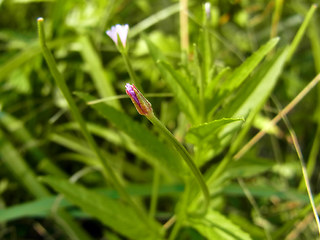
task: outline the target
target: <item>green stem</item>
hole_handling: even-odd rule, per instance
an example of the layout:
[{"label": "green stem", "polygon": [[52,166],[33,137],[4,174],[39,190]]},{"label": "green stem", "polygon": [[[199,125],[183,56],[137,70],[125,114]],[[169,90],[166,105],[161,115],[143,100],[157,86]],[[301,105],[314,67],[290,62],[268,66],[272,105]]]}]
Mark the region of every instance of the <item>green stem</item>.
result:
[{"label": "green stem", "polygon": [[180,142],[176,140],[176,139],[173,135],[162,123],[154,114],[152,111],[150,114],[146,115],[146,116],[155,126],[159,128],[160,132],[164,135],[169,142],[173,144],[176,150],[182,157],[190,169],[198,183],[203,193],[205,200],[205,212],[207,209],[209,204],[210,198],[209,190],[208,189],[206,184],[200,171],[194,163],[190,155]]},{"label": "green stem", "polygon": [[122,185],[114,172],[112,168],[103,156],[91,134],[89,132],[86,125],[85,121],[82,116],[74,101],[70,92],[61,74],[57,69],[55,60],[46,45],[44,31],[43,22],[43,18],[38,18],[38,31],[40,43],[43,53],[45,59],[47,63],[51,73],[55,81],[62,93],[66,100],[75,119],[78,123],[82,132],[82,133],[90,146],[94,151],[96,155],[97,159],[99,159],[105,171],[109,176],[112,181],[114,186],[119,193],[122,198],[130,204],[136,211],[139,215],[144,217],[147,219],[146,213],[139,208],[131,198]]},{"label": "green stem", "polygon": [[309,24],[311,19],[317,8],[317,4],[313,4],[310,8],[306,15],[306,16],[303,22],[293,40],[290,46],[289,52],[287,56],[287,62],[289,62],[302,39],[303,36]]},{"label": "green stem", "polygon": [[143,93],[142,88],[140,84],[140,82],[137,77],[135,73],[131,64],[130,60],[126,51],[126,49],[119,49],[120,52],[123,58],[128,72],[131,79],[132,80],[134,85]]},{"label": "green stem", "polygon": [[157,207],[158,198],[159,186],[160,176],[160,172],[158,168],[159,167],[155,167],[154,169],[153,182],[152,187],[151,200],[149,214],[149,218],[152,219],[155,215]]}]

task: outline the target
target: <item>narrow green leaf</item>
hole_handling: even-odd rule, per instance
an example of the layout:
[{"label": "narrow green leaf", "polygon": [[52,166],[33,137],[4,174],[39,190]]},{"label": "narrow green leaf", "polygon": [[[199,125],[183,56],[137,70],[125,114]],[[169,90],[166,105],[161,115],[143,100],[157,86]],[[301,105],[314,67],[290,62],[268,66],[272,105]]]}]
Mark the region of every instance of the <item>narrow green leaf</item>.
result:
[{"label": "narrow green leaf", "polygon": [[250,240],[251,238],[249,234],[243,231],[243,230],[217,211],[209,210],[205,217],[198,219],[196,218],[192,219],[188,219],[187,224],[188,226],[192,227],[202,234],[206,239],[211,240],[223,239],[224,240]]},{"label": "narrow green leaf", "polygon": [[[9,208],[0,209],[0,224],[5,222],[27,217],[45,217],[50,215],[52,210],[52,206],[55,204],[57,196],[52,196],[48,197],[44,197],[33,201],[26,202],[21,204],[8,207]],[[135,196],[151,196],[152,186],[150,185],[131,185],[126,187],[126,189],[130,195]],[[160,185],[158,192],[159,196],[164,196],[168,194],[175,194],[180,193],[184,191],[184,186],[180,184],[175,185]],[[95,189],[95,191],[109,198],[118,199],[119,195],[115,190],[111,189]],[[61,207],[71,207],[75,205],[64,199],[62,199],[59,205]]]},{"label": "narrow green leaf", "polygon": [[225,67],[208,83],[208,85],[205,90],[205,97],[208,99],[212,99],[213,97],[214,91],[215,93],[215,88],[216,88],[220,80],[225,77],[225,75],[229,73],[231,70],[231,68],[229,67]]},{"label": "narrow green leaf", "polygon": [[[81,44],[82,44],[81,50],[80,52],[83,58],[85,63],[87,64],[87,68],[92,78],[96,88],[99,93],[100,97],[104,98],[106,97],[115,96],[116,94],[114,89],[111,83],[110,79],[108,79],[106,73],[103,68],[102,63],[99,57],[88,38],[83,36],[79,39]],[[121,107],[118,100],[114,100],[107,103],[117,108],[118,109],[122,108]]]},{"label": "narrow green leaf", "polygon": [[107,226],[124,236],[134,239],[161,239],[161,229],[159,224],[150,219],[148,223],[144,222],[142,218],[136,214],[135,210],[129,206],[124,204],[123,202],[112,199],[95,192],[87,189],[77,184],[73,184],[66,180],[52,177],[43,177],[42,181],[46,183],[62,194],[70,201],[81,208],[82,210],[103,222]]},{"label": "narrow green leaf", "polygon": [[66,174],[57,166],[46,155],[39,146],[39,140],[35,139],[28,130],[25,126],[25,122],[19,119],[18,119],[11,115],[3,112],[0,118],[0,122],[4,127],[15,139],[17,141],[27,146],[26,148],[31,155],[39,164],[39,168],[43,171],[52,173],[52,174],[66,177]]},{"label": "narrow green leaf", "polygon": [[191,102],[194,104],[194,100],[195,102],[197,99],[197,95],[195,86],[192,85],[191,81],[189,81],[188,77],[184,76],[183,76],[171,66],[171,65],[164,61],[159,60],[158,63],[162,68],[163,69],[174,79],[177,84],[182,90],[190,101]]},{"label": "narrow green leaf", "polygon": [[290,61],[302,38],[310,22],[310,21],[318,6],[315,4],[313,4],[306,15],[304,20],[298,31],[289,47],[289,52],[287,56],[287,61]]},{"label": "narrow green leaf", "polygon": [[[20,52],[0,66],[0,80],[1,82],[4,78],[27,62],[32,60],[36,56],[41,54],[41,49],[39,45],[37,44],[32,44],[29,46],[24,50]],[[65,45],[75,39],[73,38],[62,38],[64,39],[59,39],[52,41],[48,42],[48,47],[49,49],[54,48],[61,45]]]},{"label": "narrow green leaf", "polygon": [[221,130],[221,128],[230,123],[238,121],[243,121],[243,119],[235,118],[224,118],[222,119],[216,120],[196,126],[192,127],[187,133],[186,138],[187,141],[191,143],[196,144],[200,142],[202,143],[209,140],[214,137],[214,134],[216,134],[218,130]]},{"label": "narrow green leaf", "polygon": [[[177,176],[177,174],[184,174],[182,162],[181,158],[168,146],[160,141],[159,141],[157,137],[148,131],[146,127],[134,121],[129,117],[125,114],[103,103],[98,103],[90,106],[103,116],[111,122],[119,129],[132,138],[136,144],[140,147],[141,151],[148,156],[148,163],[156,166],[165,173],[168,173],[168,169],[173,175]],[[88,94],[82,93],[78,93],[76,94],[87,102],[93,100],[94,98]]]},{"label": "narrow green leaf", "polygon": [[231,163],[230,164],[227,171],[224,172],[224,176],[227,178],[231,178],[234,179],[238,177],[244,178],[248,177],[252,177],[256,175],[260,174],[271,169],[274,165],[275,163],[271,159],[255,158],[245,158],[240,161],[235,161]]},{"label": "narrow green leaf", "polygon": [[[229,151],[229,155],[233,154],[238,150],[251,126],[255,115],[260,111],[268,97],[269,97],[276,83],[284,65],[288,51],[288,47],[273,57],[270,61],[264,63],[256,74],[249,79],[239,90],[232,101],[231,100],[219,114],[220,115],[226,117],[237,117],[241,116],[244,117],[250,114],[237,137],[233,142]],[[223,150],[227,144],[229,144],[232,138],[231,132],[235,131],[239,128],[239,124],[230,124],[223,129],[219,134],[221,145],[221,149],[214,154],[217,154]],[[228,155],[223,160],[218,167],[215,168],[214,172],[207,181],[208,185],[212,185],[227,168],[231,159]]]},{"label": "narrow green leaf", "polygon": [[70,149],[76,152],[78,152],[85,156],[96,157],[94,153],[87,145],[84,141],[82,141],[78,138],[70,136],[60,134],[56,133],[52,133],[49,137],[50,140],[60,145]]},{"label": "narrow green leaf", "polygon": [[190,118],[188,119],[195,121],[197,118],[198,113],[197,115],[196,107],[195,103],[197,102],[196,98],[195,87],[192,86],[190,82],[182,79],[182,76],[179,76],[177,72],[168,64],[162,61],[157,61],[157,65],[159,70],[163,77],[163,78],[167,83],[171,89],[179,106],[184,113]]},{"label": "narrow green leaf", "polygon": [[[5,164],[8,168],[13,174],[21,183],[29,193],[38,198],[46,197],[50,195],[49,191],[39,182],[34,172],[11,143],[5,139],[1,131],[0,132],[0,155]],[[71,240],[75,240],[80,239],[89,240],[91,239],[83,229],[79,227],[69,214],[62,209],[60,209],[53,217],[55,221],[66,233]]]},{"label": "narrow green leaf", "polygon": [[197,118],[197,114],[196,107],[195,103],[197,102],[197,96],[195,88],[190,80],[186,78],[184,78],[178,73],[168,64],[167,64],[164,56],[158,48],[146,37],[143,37],[148,47],[149,51],[151,55],[163,78],[169,86],[174,94],[176,100],[179,106],[184,113],[188,116],[189,120],[195,121]]},{"label": "narrow green leaf", "polygon": [[38,198],[48,196],[49,192],[43,185],[39,183],[35,174],[25,160],[20,154],[16,148],[10,142],[5,139],[7,138],[0,130],[0,154],[1,158],[5,165],[20,182],[33,196]]},{"label": "narrow green leaf", "polygon": [[[253,76],[250,79],[239,91],[234,99],[229,106],[227,106],[223,116],[230,116],[234,117],[238,116],[247,116],[249,113],[248,119],[245,124],[232,146],[232,151],[236,151],[237,148],[239,148],[244,137],[249,130],[252,124],[254,117],[261,109],[270,95],[281,73],[287,57],[288,49],[287,48],[275,55],[273,59],[265,63],[259,71]],[[231,130],[230,128],[225,130]]]},{"label": "narrow green leaf", "polygon": [[260,68],[258,72],[247,81],[246,84],[241,87],[233,99],[224,107],[226,108],[218,114],[227,117],[238,117],[240,116],[245,117],[248,113],[254,109],[256,111],[261,108],[263,104],[270,95],[271,92],[275,85],[282,70],[282,68],[285,62],[285,58],[287,54],[287,49],[278,53],[280,54],[275,55],[273,59],[267,62]]},{"label": "narrow green leaf", "polygon": [[147,46],[152,58],[155,63],[159,60],[166,61],[166,59],[162,52],[160,50],[146,35],[142,35],[144,41],[146,42]]},{"label": "narrow green leaf", "polygon": [[279,39],[278,37],[270,40],[256,51],[237,68],[226,81],[225,83],[222,87],[221,91],[227,90],[231,91],[231,90],[236,88],[241,85],[242,82],[250,75],[255,68],[261,61],[275,46],[278,43]]}]

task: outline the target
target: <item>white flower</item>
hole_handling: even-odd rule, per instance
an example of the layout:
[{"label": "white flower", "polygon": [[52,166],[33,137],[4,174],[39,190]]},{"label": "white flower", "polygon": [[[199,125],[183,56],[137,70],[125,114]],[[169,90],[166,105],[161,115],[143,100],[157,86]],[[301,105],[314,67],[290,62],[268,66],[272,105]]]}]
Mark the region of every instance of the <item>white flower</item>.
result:
[{"label": "white flower", "polygon": [[114,26],[112,26],[110,30],[106,31],[106,33],[115,43],[118,47],[118,34],[124,48],[126,47],[126,43],[129,27],[129,25],[128,24],[122,25],[118,24]]},{"label": "white flower", "polygon": [[210,2],[206,2],[204,5],[206,15],[209,20],[211,16],[211,6]]}]

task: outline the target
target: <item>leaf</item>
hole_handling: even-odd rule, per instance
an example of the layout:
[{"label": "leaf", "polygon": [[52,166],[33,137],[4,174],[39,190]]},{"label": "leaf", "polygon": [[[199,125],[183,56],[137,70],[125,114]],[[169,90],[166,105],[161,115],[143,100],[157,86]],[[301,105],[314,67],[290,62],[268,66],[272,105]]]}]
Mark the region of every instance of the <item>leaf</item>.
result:
[{"label": "leaf", "polygon": [[[99,94],[102,98],[113,96],[115,95],[115,91],[111,83],[110,79],[108,79],[107,75],[103,67],[101,60],[96,52],[93,47],[92,44],[87,37],[82,36],[79,40],[82,46],[80,52],[83,58],[84,62],[88,65],[87,68],[91,76],[97,90]],[[118,100],[114,100],[107,103],[113,106],[118,109],[121,109],[121,107]]]},{"label": "leaf", "polygon": [[225,117],[233,117],[246,116],[252,109],[256,109],[261,108],[263,104],[270,95],[272,90],[275,85],[284,65],[287,54],[287,48],[273,57],[273,59],[265,63],[264,64],[255,75],[250,78],[239,90],[235,96],[224,109],[219,115],[223,115]]},{"label": "leaf", "polygon": [[166,64],[166,59],[159,49],[146,37],[144,37],[150,53],[163,78],[169,86],[174,94],[176,100],[181,110],[188,116],[189,120],[194,121],[197,117],[197,113],[195,104],[197,101],[197,94],[195,88],[192,83],[187,77],[183,77],[167,63]]},{"label": "leaf", "polygon": [[[182,175],[184,174],[182,162],[181,158],[168,146],[162,142],[154,135],[144,126],[134,121],[129,117],[125,114],[103,103],[98,103],[90,106],[103,116],[111,122],[119,129],[133,139],[135,144],[139,147],[142,153],[148,156],[148,158],[145,158],[149,163],[156,166],[165,173],[171,172],[172,176]],[[93,97],[87,94],[83,93],[77,93],[77,95],[86,101],[90,101],[94,99]]]},{"label": "leaf", "polygon": [[46,183],[65,196],[68,200],[81,208],[82,210],[100,220],[104,224],[123,235],[132,239],[161,239],[160,231],[161,229],[158,223],[150,219],[147,223],[134,211],[132,207],[127,205],[122,202],[104,196],[93,191],[87,189],[77,184],[73,184],[68,181],[53,177],[43,177],[41,180]]},{"label": "leaf", "polygon": [[251,177],[262,173],[270,169],[274,166],[275,163],[270,159],[266,159],[260,158],[254,157],[256,158],[245,158],[240,161],[234,161],[228,166],[228,170],[224,172],[224,177],[231,178],[235,178],[240,177],[244,178],[247,177]]},{"label": "leaf", "polygon": [[224,118],[222,119],[216,120],[193,127],[188,131],[186,136],[186,140],[191,143],[196,144],[200,142],[207,141],[214,137],[214,134],[223,127],[228,124],[234,122],[239,121],[243,121],[243,119],[235,118],[234,119],[230,118]]},{"label": "leaf", "polygon": [[[55,204],[57,196],[51,196],[49,197],[43,197],[39,199],[32,201],[26,202],[16,205],[11,206],[0,210],[0,224],[5,222],[27,217],[45,217],[51,214],[53,204]],[[126,191],[133,196],[146,196],[150,197],[152,190],[152,186],[150,185],[140,184],[142,185],[130,185],[126,187]],[[164,196],[170,194],[175,194],[180,193],[184,191],[184,186],[180,184],[159,185],[159,196]],[[95,189],[93,190],[109,198],[118,199],[119,197],[118,193],[112,189]],[[64,199],[62,199],[59,204],[60,207],[71,207],[75,205]]]},{"label": "leaf", "polygon": [[206,105],[210,116],[213,114],[218,104],[221,104],[223,100],[227,98],[230,94],[234,90],[240,86],[244,81],[252,72],[266,55],[273,49],[278,42],[280,38],[274,38],[270,40],[265,44],[261,47],[242,63],[239,67],[232,72],[226,81],[222,84],[220,89],[218,93],[209,98]]},{"label": "leaf", "polygon": [[187,225],[195,229],[205,237],[210,240],[215,240],[219,239],[228,240],[250,240],[251,238],[249,234],[243,231],[243,230],[217,211],[211,210],[206,214],[206,216],[200,219],[195,218],[191,218],[187,220]]},{"label": "leaf", "polygon": [[205,97],[209,99],[212,99],[214,91],[217,86],[217,85],[221,79],[225,77],[231,71],[230,67],[225,67],[209,82],[205,90]]},{"label": "leaf", "polygon": [[[195,86],[193,86],[191,81],[189,81],[188,77],[184,76],[183,76],[171,66],[171,65],[164,61],[160,60],[157,63],[162,66],[159,68],[161,68],[166,71],[166,73],[170,75],[175,82],[176,85],[174,86],[179,86],[186,96],[190,101],[194,106],[194,103],[197,99],[197,95]],[[173,87],[172,83],[171,84]]]},{"label": "leaf", "polygon": [[278,37],[270,40],[256,51],[239,66],[231,75],[226,81],[226,83],[222,86],[221,90],[228,90],[230,91],[236,88],[241,85],[241,84],[249,75],[261,61],[275,46],[278,43],[279,39]]},{"label": "leaf", "polygon": [[[224,107],[217,115],[217,117],[229,117],[233,118],[240,117],[246,117],[250,112],[250,116],[256,115],[260,110],[267,99],[270,95],[277,81],[286,60],[287,52],[287,48],[275,55],[270,61],[264,63],[256,74],[254,75],[243,84],[232,100],[227,104]],[[221,130],[218,135],[221,143],[221,149],[214,154],[218,154],[226,145],[230,143],[233,135],[229,134],[236,131],[239,127],[238,123],[230,124]],[[243,130],[244,128],[247,132],[252,122],[247,119],[242,129]],[[237,143],[233,143],[234,147],[239,145],[241,141],[236,138]],[[254,119],[251,116],[250,119]]]}]

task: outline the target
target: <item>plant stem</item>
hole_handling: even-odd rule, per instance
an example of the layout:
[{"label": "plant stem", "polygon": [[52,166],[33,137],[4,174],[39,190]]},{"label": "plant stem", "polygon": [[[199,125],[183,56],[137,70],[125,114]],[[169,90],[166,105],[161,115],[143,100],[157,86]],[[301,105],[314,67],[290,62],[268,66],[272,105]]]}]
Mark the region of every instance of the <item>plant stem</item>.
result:
[{"label": "plant stem", "polygon": [[287,62],[289,62],[290,61],[302,38],[309,24],[311,19],[317,8],[317,4],[313,4],[310,8],[306,15],[304,20],[298,31],[293,40],[291,44],[290,43],[290,48],[289,52],[287,56]]},{"label": "plant stem", "polygon": [[120,52],[123,58],[128,72],[130,77],[133,82],[134,85],[143,93],[143,91],[140,82],[137,77],[132,67],[130,60],[126,51],[128,50],[124,49],[119,49]]},{"label": "plant stem", "polygon": [[82,116],[74,101],[70,92],[61,74],[57,69],[55,60],[46,45],[44,31],[43,22],[43,18],[38,18],[38,31],[40,43],[44,56],[49,68],[52,75],[57,85],[68,103],[71,113],[72,111],[73,116],[78,123],[83,134],[88,143],[95,153],[98,160],[99,159],[105,171],[111,179],[114,186],[119,193],[121,197],[131,205],[139,215],[147,219],[145,212],[133,201],[120,182],[110,165],[102,155],[100,150],[92,136],[89,132],[86,125],[85,121]]},{"label": "plant stem", "polygon": [[190,169],[198,183],[203,193],[205,200],[205,212],[207,209],[209,204],[210,198],[210,196],[209,191],[206,184],[200,171],[194,163],[190,155],[184,147],[162,123],[154,114],[152,111],[150,114],[146,115],[146,116],[155,126],[159,128],[160,132],[165,136],[168,141],[174,145],[175,149],[181,156],[184,160]]},{"label": "plant stem", "polygon": [[158,199],[159,186],[160,176],[160,172],[157,166],[154,168],[153,181],[152,187],[151,200],[149,214],[150,219],[154,217],[156,212]]},{"label": "plant stem", "polygon": [[181,48],[182,52],[186,52],[188,55],[189,49],[189,45],[188,26],[188,0],[180,0],[180,34]]}]

